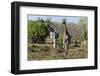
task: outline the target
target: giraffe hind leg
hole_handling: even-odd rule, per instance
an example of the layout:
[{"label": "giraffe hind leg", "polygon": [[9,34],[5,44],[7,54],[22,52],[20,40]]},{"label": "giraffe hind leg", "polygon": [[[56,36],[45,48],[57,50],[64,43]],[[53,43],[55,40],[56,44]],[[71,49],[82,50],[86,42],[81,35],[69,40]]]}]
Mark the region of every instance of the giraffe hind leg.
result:
[{"label": "giraffe hind leg", "polygon": [[66,41],[65,46],[65,54],[68,54],[68,41]]}]

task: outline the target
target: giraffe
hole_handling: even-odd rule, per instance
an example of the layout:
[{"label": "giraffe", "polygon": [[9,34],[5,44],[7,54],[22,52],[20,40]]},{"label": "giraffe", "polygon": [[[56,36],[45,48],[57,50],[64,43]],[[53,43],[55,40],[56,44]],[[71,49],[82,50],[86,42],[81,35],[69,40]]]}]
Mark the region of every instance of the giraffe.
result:
[{"label": "giraffe", "polygon": [[64,29],[63,36],[63,43],[64,53],[65,51],[64,55],[66,55],[68,52],[69,45],[71,40],[71,37],[67,29],[66,24],[66,19],[64,19],[62,23]]},{"label": "giraffe", "polygon": [[45,24],[48,26],[48,30],[50,35],[50,38],[52,42],[53,46],[53,48],[56,48],[56,40],[58,37],[58,33],[47,23]]}]

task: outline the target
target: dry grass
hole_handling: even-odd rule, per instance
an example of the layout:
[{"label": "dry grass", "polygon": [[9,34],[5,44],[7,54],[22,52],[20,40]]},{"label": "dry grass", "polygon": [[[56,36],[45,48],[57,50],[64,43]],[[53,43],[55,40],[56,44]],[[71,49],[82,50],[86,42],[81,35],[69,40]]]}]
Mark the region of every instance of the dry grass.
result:
[{"label": "dry grass", "polygon": [[64,52],[65,54],[64,49],[57,49],[59,48],[54,49],[53,50],[52,45],[48,44],[49,45],[45,44],[37,44],[33,45],[33,44],[29,46],[28,51],[28,59],[29,61],[36,60],[48,60],[63,59],[76,59],[87,58],[88,57],[88,53],[86,48],[80,47],[76,47],[72,49],[68,49],[68,53],[65,55],[64,56]]}]

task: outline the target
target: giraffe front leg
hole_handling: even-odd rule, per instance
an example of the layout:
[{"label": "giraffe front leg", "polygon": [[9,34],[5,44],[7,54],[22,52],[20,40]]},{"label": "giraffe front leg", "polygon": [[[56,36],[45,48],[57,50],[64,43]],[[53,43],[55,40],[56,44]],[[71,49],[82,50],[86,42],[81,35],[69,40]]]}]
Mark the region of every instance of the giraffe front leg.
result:
[{"label": "giraffe front leg", "polygon": [[65,55],[67,55],[68,51],[68,42],[67,40],[65,44],[64,42],[64,47]]},{"label": "giraffe front leg", "polygon": [[53,43],[53,48],[56,48],[56,42],[54,38]]},{"label": "giraffe front leg", "polygon": [[66,56],[66,43],[64,43],[64,56]]},{"label": "giraffe front leg", "polygon": [[63,38],[63,49],[65,49],[65,38]]},{"label": "giraffe front leg", "polygon": [[66,54],[68,54],[68,41],[66,41]]}]

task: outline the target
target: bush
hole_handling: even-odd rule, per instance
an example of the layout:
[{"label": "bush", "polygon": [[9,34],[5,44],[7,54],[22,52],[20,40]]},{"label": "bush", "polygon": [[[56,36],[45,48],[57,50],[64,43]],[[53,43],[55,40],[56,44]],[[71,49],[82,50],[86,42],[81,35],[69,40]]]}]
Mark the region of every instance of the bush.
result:
[{"label": "bush", "polygon": [[31,21],[28,21],[28,39],[31,44],[32,42],[35,43],[43,43],[44,42],[46,37],[48,36],[48,32],[47,27],[44,22],[38,21],[33,21],[35,22]]},{"label": "bush", "polygon": [[63,48],[63,37],[61,36],[60,35],[56,42],[57,48]]},{"label": "bush", "polygon": [[81,42],[81,47],[86,48],[87,48],[88,44],[86,40],[85,40]]}]

